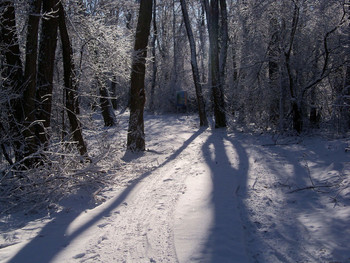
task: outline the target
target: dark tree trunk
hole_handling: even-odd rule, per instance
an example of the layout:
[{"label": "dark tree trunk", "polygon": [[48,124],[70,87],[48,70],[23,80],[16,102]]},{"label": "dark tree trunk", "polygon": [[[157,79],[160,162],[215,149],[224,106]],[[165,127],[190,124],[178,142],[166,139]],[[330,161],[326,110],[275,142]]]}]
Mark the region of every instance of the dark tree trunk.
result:
[{"label": "dark tree trunk", "polygon": [[24,125],[25,123],[24,135],[26,142],[25,156],[35,153],[39,147],[38,142],[35,137],[35,128],[34,121],[35,123],[36,92],[37,78],[36,80],[37,72],[37,66],[38,44],[38,35],[40,16],[42,0],[31,0],[30,3],[29,10],[28,27],[26,45],[26,58],[25,62],[24,85],[23,99],[24,117]]},{"label": "dark tree trunk", "polygon": [[37,86],[38,86],[37,93],[38,106],[37,109],[37,119],[40,123],[37,127],[38,136],[40,141],[43,146],[47,146],[49,138],[49,131],[51,120],[52,94],[53,86],[53,79],[55,55],[57,40],[58,16],[58,4],[59,0],[45,0],[43,3],[43,16],[39,50],[38,63]]},{"label": "dark tree trunk", "polygon": [[344,87],[342,94],[343,100],[344,100],[343,105],[344,105],[341,110],[341,115],[343,119],[344,125],[345,123],[344,131],[348,131],[350,128],[350,84],[350,68],[349,64],[346,68],[346,72],[345,76]]},{"label": "dark tree trunk", "polygon": [[9,115],[9,124],[11,131],[9,131],[13,136],[13,141],[14,145],[13,148],[15,155],[16,161],[20,161],[23,157],[21,127],[23,120],[23,115],[21,99],[23,83],[23,71],[17,32],[16,27],[15,9],[12,1],[2,1],[0,4],[0,43],[2,47],[1,51],[4,56],[6,63],[5,69],[3,73],[4,75],[4,83],[2,88],[8,89],[11,93],[8,107]]},{"label": "dark tree trunk", "polygon": [[[350,77],[350,67],[349,63],[346,67],[346,71],[345,75],[344,86],[342,94],[343,100],[343,105],[344,105],[341,110],[341,116],[343,119],[344,126],[344,131],[348,131],[350,128]],[[347,36],[349,42],[350,40],[350,23],[348,26],[348,34]],[[349,14],[350,12],[350,6],[349,4],[345,6],[344,7]],[[347,54],[348,60],[350,57],[350,51],[349,46],[347,50]],[[350,22],[350,16],[348,16],[348,22]]]},{"label": "dark tree trunk", "polygon": [[302,108],[299,104],[298,99],[298,93],[296,87],[297,84],[295,84],[294,77],[292,72],[290,58],[291,56],[294,43],[295,35],[297,30],[299,18],[299,8],[295,2],[294,7],[292,26],[290,36],[290,41],[288,49],[285,53],[286,66],[288,77],[289,83],[289,87],[291,99],[291,108],[293,128],[297,133],[301,133],[302,131],[303,126],[302,113]]},{"label": "dark tree trunk", "polygon": [[217,128],[226,127],[226,121],[225,106],[223,90],[222,84],[220,78],[220,72],[219,49],[219,5],[218,0],[213,0],[210,2],[209,13],[210,20],[209,31],[210,53],[211,78],[213,101],[214,99],[214,105],[215,127]]},{"label": "dark tree trunk", "polygon": [[277,21],[275,18],[270,18],[270,33],[271,37],[268,48],[267,52],[268,62],[269,84],[270,94],[272,94],[269,107],[269,119],[272,124],[275,125],[277,124],[280,117],[279,114],[280,113],[279,106],[279,99],[276,95],[280,93],[279,90],[280,90],[279,85],[280,85],[279,76],[280,69],[279,68],[279,53],[280,55],[279,46],[279,40],[280,42],[278,31],[279,33]]},{"label": "dark tree trunk", "polygon": [[87,157],[87,148],[85,142],[83,138],[81,124],[77,116],[77,108],[75,104],[77,95],[77,84],[74,78],[75,69],[74,68],[73,57],[73,53],[66,25],[64,8],[61,2],[59,4],[59,26],[60,36],[62,44],[63,58],[64,75],[65,95],[65,101],[67,112],[68,118],[70,123],[71,131],[73,135],[73,138],[81,155]]},{"label": "dark tree trunk", "polygon": [[130,96],[130,113],[129,126],[127,140],[127,149],[133,151],[145,151],[144,125],[144,121],[143,117],[145,101],[145,89],[144,85],[145,73],[145,60],[147,56],[147,49],[148,39],[150,32],[150,26],[152,18],[152,6],[153,0],[141,0],[140,5],[138,21],[136,31],[134,50],[137,55],[134,57],[132,65]]},{"label": "dark tree trunk", "polygon": [[112,106],[110,100],[110,98],[108,90],[106,87],[104,82],[98,77],[97,80],[97,85],[99,86],[100,100],[100,105],[105,126],[107,127],[111,127],[116,125],[115,117],[114,114]]},{"label": "dark tree trunk", "polygon": [[190,23],[186,4],[186,0],[180,0],[183,15],[186,29],[188,37],[190,43],[191,57],[191,63],[194,83],[195,85],[196,94],[198,106],[200,122],[200,126],[208,127],[208,122],[206,114],[205,105],[205,104],[202,91],[202,86],[200,83],[200,77],[198,67],[195,41]]},{"label": "dark tree trunk", "polygon": [[221,20],[220,41],[220,55],[219,60],[220,66],[219,64],[220,77],[220,81],[222,88],[222,90],[225,85],[225,75],[227,58],[228,42],[228,37],[229,39],[228,32],[228,24],[227,9],[226,0],[220,0],[220,8]]},{"label": "dark tree trunk", "polygon": [[302,116],[301,107],[295,100],[293,103],[292,101],[292,105],[293,123],[293,128],[298,134],[302,132],[303,126]]},{"label": "dark tree trunk", "polygon": [[115,76],[114,75],[111,81],[111,90],[112,96],[111,103],[114,110],[117,110],[118,109],[117,98],[116,100],[117,96],[117,91],[116,89],[117,85],[117,81]]},{"label": "dark tree trunk", "polygon": [[158,31],[157,29],[156,16],[156,0],[153,0],[153,35],[151,44],[152,50],[152,58],[153,56],[152,65],[152,79],[151,83],[150,100],[150,111],[153,112],[155,111],[155,106],[154,97],[156,84],[157,72],[156,53],[156,43]]},{"label": "dark tree trunk", "polygon": [[[319,128],[320,114],[317,109],[316,102],[317,102],[316,93],[316,88],[315,86],[311,88],[310,93],[310,111],[309,120],[312,128]],[[315,55],[315,60],[313,64],[313,75],[315,79],[317,77],[318,65],[318,61],[319,53],[320,53],[318,48],[316,48]]]}]

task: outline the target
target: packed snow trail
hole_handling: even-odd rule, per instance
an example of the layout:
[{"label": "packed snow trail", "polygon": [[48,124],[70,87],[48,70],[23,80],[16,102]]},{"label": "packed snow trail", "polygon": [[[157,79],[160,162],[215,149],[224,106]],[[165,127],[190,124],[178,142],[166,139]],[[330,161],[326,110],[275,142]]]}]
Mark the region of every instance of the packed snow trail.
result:
[{"label": "packed snow trail", "polygon": [[204,171],[194,169],[196,173],[190,173],[186,180],[187,189],[186,193],[180,198],[176,215],[178,215],[177,223],[175,227],[175,241],[180,262],[248,262],[246,253],[245,242],[243,227],[240,216],[239,203],[237,194],[246,177],[248,158],[242,147],[227,136],[225,131],[221,130],[217,130],[209,133],[201,147],[199,152],[193,163],[194,168],[198,163]]},{"label": "packed snow trail", "polygon": [[[254,135],[237,132],[229,133],[220,129],[198,129],[196,118],[170,115],[166,116],[147,116],[145,128],[148,150],[141,154],[126,154],[123,158],[120,150],[115,162],[117,174],[110,186],[99,193],[99,198],[105,200],[97,206],[82,190],[62,202],[63,211],[49,215],[14,214],[0,220],[0,262],[28,263],[95,262],[177,262],[181,263],[194,262],[214,263],[277,262],[350,262],[350,170],[349,153],[343,150],[349,145],[346,140],[330,140],[314,137],[286,137],[273,141],[270,135]],[[125,133],[104,137],[108,145],[127,137]],[[312,182],[317,189],[310,188]]]},{"label": "packed snow trail", "polygon": [[[238,188],[234,166],[238,160],[231,142],[226,139],[223,131],[213,133],[209,130],[184,127],[182,131],[165,141],[153,141],[152,148],[142,156],[129,155],[123,158],[131,164],[142,163],[142,158],[149,160],[153,156],[157,163],[154,167],[139,175],[124,189],[119,189],[119,193],[103,204],[78,215],[70,210],[71,217],[64,217],[63,221],[58,217],[44,228],[41,233],[18,253],[10,262],[25,262],[29,255],[36,262],[229,262],[246,262],[244,241],[235,192]],[[46,245],[52,250],[43,255],[40,251]],[[164,149],[169,154],[164,154],[163,143],[171,144],[171,148]],[[58,227],[58,237],[54,235]]]}]

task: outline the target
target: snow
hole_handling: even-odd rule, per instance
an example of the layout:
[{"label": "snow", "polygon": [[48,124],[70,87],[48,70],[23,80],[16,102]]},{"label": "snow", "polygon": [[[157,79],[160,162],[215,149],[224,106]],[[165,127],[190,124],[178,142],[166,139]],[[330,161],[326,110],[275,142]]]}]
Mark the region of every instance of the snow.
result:
[{"label": "snow", "polygon": [[145,130],[147,152],[139,154],[124,154],[125,149],[119,146],[126,141],[127,115],[118,115],[120,131],[116,132],[112,129],[105,131],[104,143],[120,147],[116,156],[122,165],[114,168],[115,178],[109,186],[99,192],[98,197],[103,202],[97,202],[83,189],[61,202],[61,210],[49,213],[42,211],[36,214],[17,213],[0,217],[0,262],[219,262],[350,262],[350,165],[349,152],[344,151],[349,143],[344,139],[334,139],[317,136],[291,137],[280,137],[277,141],[267,134],[253,134],[217,129],[199,129],[197,116],[170,115],[160,116],[146,115]]}]

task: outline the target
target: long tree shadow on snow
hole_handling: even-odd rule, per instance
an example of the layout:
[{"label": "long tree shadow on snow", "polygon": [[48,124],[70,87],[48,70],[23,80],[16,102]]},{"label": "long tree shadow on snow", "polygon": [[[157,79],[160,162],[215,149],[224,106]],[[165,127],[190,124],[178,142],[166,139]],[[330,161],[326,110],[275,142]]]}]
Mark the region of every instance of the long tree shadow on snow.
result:
[{"label": "long tree shadow on snow", "polygon": [[[267,235],[265,239],[265,252],[268,250],[270,254],[273,254],[284,262],[293,262],[306,260],[314,262],[346,262],[350,259],[348,221],[348,217],[334,219],[332,213],[339,213],[334,205],[333,209],[324,205],[326,199],[330,204],[337,192],[331,188],[309,189],[307,187],[312,187],[312,182],[316,185],[330,185],[332,184],[323,182],[321,174],[313,172],[313,169],[319,168],[334,167],[330,169],[341,171],[343,169],[342,164],[348,162],[348,157],[344,154],[340,159],[337,154],[328,149],[327,144],[321,141],[316,144],[303,146],[298,144],[282,145],[273,145],[264,148],[260,147],[258,151],[261,156],[266,156],[265,162],[272,175],[277,177],[280,184],[269,186],[283,193],[283,197],[278,200],[273,200],[274,204],[281,211],[275,219],[274,227],[269,229],[270,234],[280,246],[271,246],[272,242]],[[293,168],[289,171],[278,167],[274,161],[268,162],[271,155],[280,160],[277,164],[284,163],[284,166],[289,166]],[[329,253],[324,259],[314,257],[318,254],[313,250],[319,250]],[[308,230],[302,222],[300,218],[310,218],[305,221],[312,225]],[[284,219],[285,215],[284,211],[287,205],[289,210],[293,212],[289,214],[288,220]],[[341,200],[346,202],[340,205],[347,207],[349,205],[348,200]],[[308,166],[308,162],[313,163],[314,168]],[[324,170],[319,173],[327,173],[327,169]],[[313,182],[310,181],[310,177],[313,177]],[[303,239],[307,238],[308,242]],[[334,187],[338,186],[334,183]],[[326,257],[334,257],[331,259]]]},{"label": "long tree shadow on snow", "polygon": [[245,191],[249,164],[247,153],[239,141],[229,137],[224,130],[214,130],[201,149],[210,170],[212,179],[212,194],[213,220],[207,241],[203,249],[202,253],[206,259],[205,262],[219,262],[223,263],[228,262],[248,262],[242,223],[240,213],[244,208],[239,199],[245,195]]},{"label": "long tree shadow on snow", "polygon": [[[141,175],[135,180],[120,194],[116,198],[109,201],[110,203],[100,212],[95,215],[89,220],[76,229],[73,233],[67,234],[70,225],[80,214],[91,207],[88,202],[82,203],[80,209],[68,213],[64,211],[57,214],[41,231],[38,235],[19,251],[9,262],[14,263],[25,263],[29,262],[44,263],[50,262],[74,240],[83,234],[87,230],[97,224],[99,220],[103,219],[105,217],[109,217],[113,210],[122,205],[124,201],[135,187],[145,178],[151,175],[156,170],[164,166],[179,156],[199,135],[206,130],[202,128],[197,131],[188,139],[184,142],[182,146],[173,153],[162,163],[157,167]],[[77,259],[85,255],[79,251],[76,256]]]}]

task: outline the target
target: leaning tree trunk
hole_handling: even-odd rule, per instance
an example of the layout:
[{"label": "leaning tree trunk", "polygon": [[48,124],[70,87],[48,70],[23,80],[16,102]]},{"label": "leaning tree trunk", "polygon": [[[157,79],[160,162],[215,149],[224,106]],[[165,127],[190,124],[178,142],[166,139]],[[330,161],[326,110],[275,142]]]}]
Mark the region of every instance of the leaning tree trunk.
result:
[{"label": "leaning tree trunk", "polygon": [[200,83],[200,77],[198,67],[196,51],[196,46],[189,18],[187,9],[186,0],[180,0],[183,15],[186,29],[188,37],[190,43],[191,57],[191,62],[193,77],[196,92],[199,114],[200,122],[200,126],[204,126],[204,127],[208,126],[208,122],[206,114],[205,105],[205,104],[202,91],[202,86]]},{"label": "leaning tree trunk", "polygon": [[51,122],[52,95],[55,54],[57,42],[57,35],[58,21],[57,17],[58,11],[58,4],[59,0],[45,0],[43,3],[43,18],[40,39],[39,54],[38,58],[37,93],[38,106],[37,109],[37,120],[41,121],[37,127],[38,136],[41,144],[45,147],[47,146],[49,138],[49,130]]},{"label": "leaning tree trunk", "polygon": [[147,56],[147,49],[148,39],[150,32],[150,26],[152,18],[152,6],[153,0],[141,0],[140,5],[138,21],[136,31],[134,50],[136,54],[135,54],[132,65],[130,97],[130,113],[129,126],[127,140],[127,149],[133,151],[145,151],[144,125],[144,121],[143,117],[145,101],[145,87],[144,83],[145,75],[145,60]]},{"label": "leaning tree trunk", "polygon": [[219,9],[218,0],[213,0],[210,2],[209,13],[210,20],[209,31],[210,53],[210,59],[212,92],[214,103],[215,127],[218,128],[222,127],[226,127],[226,119],[224,97],[222,84],[220,78],[220,73],[219,50]]},{"label": "leaning tree trunk", "polygon": [[16,26],[15,8],[12,1],[0,1],[0,44],[2,48],[1,52],[5,59],[5,67],[4,72],[2,72],[4,78],[3,89],[6,89],[10,92],[9,97],[9,103],[7,107],[9,119],[9,127],[11,131],[8,132],[13,136],[13,148],[16,160],[16,161],[20,161],[23,157],[21,133],[21,127],[23,119],[21,100],[23,79],[23,73],[21,57]]},{"label": "leaning tree trunk", "polygon": [[75,104],[76,99],[77,95],[76,92],[77,88],[76,86],[77,84],[74,78],[75,71],[74,67],[73,58],[73,53],[66,25],[64,8],[61,2],[59,4],[59,26],[60,36],[62,44],[63,60],[64,73],[65,97],[65,104],[67,111],[68,118],[70,123],[71,131],[73,135],[73,138],[81,155],[87,157],[87,148],[85,142],[83,138],[81,124],[77,116],[77,108]]}]

